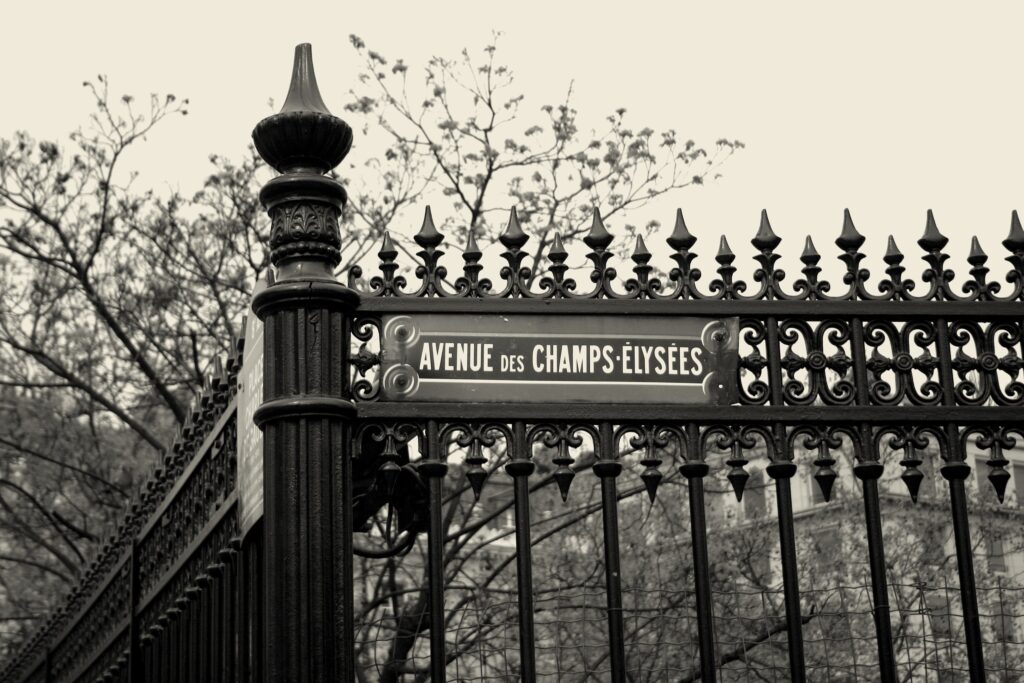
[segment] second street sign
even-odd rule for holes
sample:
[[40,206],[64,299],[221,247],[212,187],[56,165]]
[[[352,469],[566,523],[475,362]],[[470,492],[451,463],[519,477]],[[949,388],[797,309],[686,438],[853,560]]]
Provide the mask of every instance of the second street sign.
[[381,400],[435,402],[611,402],[727,405],[737,400],[738,318],[718,318],[641,316],[596,316],[423,314],[383,316],[382,325]]

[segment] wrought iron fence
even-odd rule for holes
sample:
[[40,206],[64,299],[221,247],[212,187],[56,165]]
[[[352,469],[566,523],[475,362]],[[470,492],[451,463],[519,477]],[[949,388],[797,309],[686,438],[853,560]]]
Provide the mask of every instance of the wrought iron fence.
[[[426,560],[430,602],[410,624],[391,623],[391,641],[429,639],[430,649],[372,651],[383,680],[398,680],[393,672],[439,681],[452,674],[458,679],[529,680],[553,674],[540,652],[563,647],[540,633],[532,553],[537,525],[531,521],[531,488],[539,466],[565,493],[579,470],[591,470],[599,478],[604,581],[590,587],[604,595],[604,604],[583,609],[605,621],[608,636],[595,645],[601,663],[579,672],[603,680],[622,680],[645,664],[626,628],[628,581],[622,570],[620,520],[625,454],[638,451],[639,485],[653,501],[666,474],[675,468],[685,479],[689,513],[696,650],[694,678],[735,680],[718,662],[730,645],[718,625],[709,559],[705,486],[712,464],[723,467],[738,499],[744,494],[752,452],[769,461],[764,469],[774,490],[783,613],[766,631],[787,656],[773,655],[765,675],[783,680],[817,679],[826,669],[843,681],[843,670],[807,656],[807,597],[814,592],[801,589],[791,485],[803,452],[813,453],[813,477],[827,502],[838,475],[837,452],[847,450],[861,488],[868,568],[867,583],[834,591],[868,590],[874,652],[864,651],[865,632],[838,639],[853,652],[850,677],[896,681],[909,671],[897,658],[909,638],[920,637],[923,649],[944,640],[950,653],[944,664],[920,650],[921,672],[984,680],[986,646],[975,573],[968,510],[969,450],[985,453],[989,481],[1002,502],[1009,479],[1007,454],[1024,434],[1022,368],[1024,268],[1024,232],[1015,213],[1005,245],[1012,268],[1003,283],[988,280],[987,258],[975,238],[969,258],[971,278],[956,288],[944,249],[947,243],[930,212],[920,244],[926,266],[919,281],[905,277],[904,256],[890,238],[885,275],[873,286],[860,249],[865,241],[847,214],[836,244],[846,271],[841,287],[819,279],[820,257],[809,237],[801,254],[802,276],[788,289],[777,266],[779,241],[765,214],[752,242],[757,252],[752,286],[738,278],[728,242],[720,240],[715,278],[704,289],[694,264],[696,242],[679,213],[669,241],[676,267],[658,278],[642,237],[635,240],[630,278],[619,278],[613,266],[612,238],[597,212],[585,241],[593,268],[579,282],[567,276],[569,255],[556,234],[548,246],[546,273],[525,268],[528,240],[513,210],[501,239],[505,264],[496,283],[481,276],[481,254],[471,236],[462,253],[463,273],[451,283],[441,261],[443,240],[428,211],[416,239],[421,260],[412,283],[398,273],[397,251],[385,234],[378,269],[367,279],[359,268],[350,269],[349,287],[360,294],[352,335],[355,362],[366,376],[353,385],[359,430],[375,430],[386,443],[379,465],[382,470],[405,464],[397,445],[414,442],[429,500]],[[631,405],[616,403],[613,393],[587,404],[559,405],[542,402],[404,403],[381,399],[389,377],[371,369],[386,317],[440,313],[573,316],[698,316],[740,318],[739,404],[730,406]],[[463,602],[445,570],[454,533],[440,512],[453,483],[442,489],[451,458],[459,462],[472,492],[479,497],[485,480],[503,468],[513,481],[516,591],[500,603],[501,640],[509,641],[508,625],[518,627],[516,654],[502,646],[499,669],[487,675],[480,654],[464,653],[445,608],[452,599],[459,613]],[[955,548],[959,604],[943,608],[957,615],[962,642],[953,646],[950,636],[910,635],[906,627],[907,607],[891,605],[894,582],[887,574],[879,487],[885,451],[902,452],[898,465],[910,496],[917,499],[929,450],[938,456],[937,472],[946,480]],[[673,681],[689,672],[682,658],[670,665]],[[666,631],[657,646],[668,647],[674,638]],[[458,668],[476,658],[474,674]]]
[[[442,261],[444,241],[428,210],[415,240],[420,249],[412,276],[402,274],[393,240],[385,233],[374,272],[351,268],[347,287],[336,281],[344,189],[324,174],[340,162],[351,145],[352,129],[327,111],[315,86],[308,49],[300,48],[286,107],[253,131],[259,153],[280,173],[260,194],[272,220],[271,250],[277,278],[253,303],[265,326],[264,403],[254,417],[265,434],[264,522],[244,541],[236,528],[233,381],[238,355],[215,378],[160,472],[81,588],[5,672],[10,680],[272,680],[276,681],[540,679],[645,680],[882,680],[984,677],[1000,665],[992,636],[1018,587],[977,586],[968,493],[973,460],[981,452],[1000,501],[1011,478],[1007,455],[1024,435],[1024,231],[1015,213],[1006,241],[1010,271],[1002,282],[989,279],[988,258],[974,240],[966,282],[956,286],[942,236],[930,212],[919,244],[925,266],[919,279],[908,278],[904,255],[890,238],[883,277],[873,279],[864,265],[863,242],[848,213],[836,242],[845,272],[841,284],[821,280],[821,258],[809,237],[800,256],[801,272],[790,288],[778,263],[780,241],[765,214],[753,239],[756,267],[749,282],[739,278],[729,243],[721,239],[709,279],[695,267],[697,241],[679,214],[668,240],[674,266],[660,274],[642,238],[636,238],[625,278],[618,274],[612,237],[597,211],[584,242],[592,268],[576,278],[559,235],[532,249],[514,210],[500,239],[504,264],[495,280],[485,277],[482,253],[471,232],[461,253],[462,271],[453,281]],[[739,399],[726,406],[623,403],[611,390],[576,403],[550,403],[542,392],[526,401],[493,394],[481,400],[406,402],[389,399],[414,379],[381,371],[381,338],[388,319],[433,315],[500,316],[736,319],[740,365],[727,378]],[[930,504],[947,516],[956,578],[940,588],[889,575],[882,476],[895,467],[915,501],[932,465],[947,486],[930,488]],[[854,538],[863,545],[863,575],[828,587],[816,584],[799,558],[799,545],[811,534],[794,509],[794,481],[807,465],[824,503],[851,470],[862,509]],[[743,560],[770,577],[748,590],[725,590],[712,565],[724,532],[714,525],[711,492],[719,473],[767,535]],[[558,582],[568,565],[551,562],[569,552],[590,559],[578,581]],[[669,508],[680,515],[671,539],[634,521],[667,518]],[[539,502],[554,491],[582,508],[556,513]],[[1012,638],[1001,637],[1003,672],[1016,672]],[[641,565],[644,549],[675,553],[673,563]],[[512,510],[503,530],[477,537],[504,509]],[[473,570],[465,561],[470,549],[491,566]],[[660,586],[640,580],[672,569]]]
[[0,673],[1,680],[40,683],[71,681],[196,681],[259,680],[260,605],[262,566],[260,533],[240,536],[236,512],[236,387],[244,339],[233,345],[237,352],[224,362],[217,360],[214,373],[179,433],[112,538],[105,544],[77,589]]

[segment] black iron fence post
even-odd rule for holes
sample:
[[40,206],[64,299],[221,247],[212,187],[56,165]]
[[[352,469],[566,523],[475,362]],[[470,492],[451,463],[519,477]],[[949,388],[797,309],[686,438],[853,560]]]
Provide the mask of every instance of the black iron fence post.
[[277,280],[254,298],[253,309],[265,324],[264,401],[254,418],[264,431],[265,630],[264,634],[265,680],[279,682],[353,681],[351,571],[351,503],[345,473],[348,424],[356,413],[350,397],[347,349],[348,314],[358,305],[358,295],[336,281],[333,271],[341,259],[338,220],[347,198],[340,183],[324,175],[342,161],[351,146],[352,129],[326,109],[316,84],[309,45],[299,45],[296,54],[290,90],[281,112],[262,120],[252,133],[257,150],[267,163],[282,174],[263,187],[259,196],[272,221],[270,249]]
[[[971,683],[979,683],[986,680],[979,609],[978,605],[974,572],[973,552],[967,506],[966,480],[972,472],[963,451],[957,424],[951,421],[945,425],[947,453],[945,462],[939,471],[949,484],[953,528],[968,662]],[[944,405],[956,406],[948,321],[940,317],[935,324],[939,363],[939,376]]]

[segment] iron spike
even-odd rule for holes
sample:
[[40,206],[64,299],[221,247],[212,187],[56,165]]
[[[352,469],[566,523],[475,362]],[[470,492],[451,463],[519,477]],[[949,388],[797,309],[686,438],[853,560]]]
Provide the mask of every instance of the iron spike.
[[733,489],[738,502],[742,502],[745,486],[750,477],[748,473],[740,467],[735,467],[727,474],[727,478]]
[[930,208],[927,213],[926,227],[923,235],[918,241],[919,246],[926,251],[931,252],[936,252],[941,250],[948,242],[948,238],[941,234],[937,226],[934,217],[933,212]]
[[269,266],[266,271],[265,275],[265,279],[267,286],[275,285],[276,280],[276,276],[273,266]]
[[853,222],[849,209],[844,209],[844,218],[842,230],[840,236],[835,240],[835,244],[845,252],[857,251],[864,243],[865,237],[858,232]]
[[213,373],[214,385],[219,388],[225,386],[227,383],[227,375],[225,371],[225,365],[220,355],[214,356]]
[[971,247],[967,260],[972,266],[978,266],[982,265],[987,261],[988,257],[981,246],[977,236],[972,236]]
[[818,485],[824,500],[827,503],[831,501],[831,496],[833,491],[834,483],[839,475],[830,467],[819,470],[813,477]]
[[591,228],[587,236],[583,238],[584,243],[593,250],[604,250],[610,245],[613,240],[613,236],[608,232],[603,222],[599,209],[595,208],[593,214],[593,218]]
[[555,232],[554,236],[548,255],[551,260],[557,263],[562,263],[568,258],[568,254],[563,245],[563,243],[559,233]]
[[882,259],[889,265],[895,265],[901,263],[904,258],[904,256],[898,247],[893,236],[889,234],[887,245],[887,249]]
[[646,263],[651,259],[651,254],[648,250],[644,242],[642,235],[637,234],[637,237],[635,247],[631,257],[633,261],[640,264]]
[[483,486],[488,476],[486,470],[478,466],[466,472],[466,476],[471,486],[474,496],[474,501],[479,502]]
[[[232,356],[242,351],[244,342],[244,332],[246,328],[247,320],[247,315],[243,314],[241,319],[241,323],[231,335],[230,347],[232,350]],[[229,362],[232,362],[232,358],[229,356]]]
[[499,236],[499,240],[506,249],[522,249],[530,237],[522,230],[516,208],[512,206],[508,223],[505,232]]
[[664,476],[656,467],[650,467],[641,474],[641,478],[651,503],[655,502],[658,487]]
[[571,484],[576,474],[567,466],[562,466],[553,473],[553,476],[559,489],[559,492],[563,503],[567,502],[567,498],[570,490]]
[[766,210],[762,209],[758,231],[750,243],[759,251],[773,251],[781,242],[781,238],[776,235],[771,226]]
[[812,266],[816,265],[820,260],[820,255],[816,250],[811,236],[807,235],[805,242],[805,245],[802,253],[800,259],[805,265]]
[[665,241],[675,250],[687,250],[691,248],[697,240],[689,231],[686,225],[681,209],[677,209],[674,229],[672,233]]
[[1011,475],[1001,466],[991,468],[987,477],[994,488],[998,500],[1000,504],[1004,503],[1005,493]]
[[422,248],[426,249],[431,248],[435,248],[443,242],[444,236],[437,231],[432,216],[432,212],[429,204],[425,210],[423,222],[419,231],[414,237],[414,241]]
[[378,252],[378,255],[382,261],[389,262],[394,260],[399,255],[390,235],[389,231],[385,230],[383,236],[381,248]]
[[318,87],[312,60],[312,49],[310,43],[303,43],[296,46],[290,87],[283,106],[280,112],[312,112],[324,114],[330,116],[331,114],[323,100]]
[[482,253],[479,248],[472,230],[470,230],[463,256],[464,260],[469,261],[477,261],[482,257]]
[[1002,245],[1008,250],[1012,252],[1024,252],[1024,228],[1021,223],[1017,210],[1013,210],[1011,217],[1011,225],[1008,237],[1002,241]]
[[730,264],[735,259],[735,255],[732,251],[725,235],[722,235],[720,239],[720,243],[718,252],[715,258],[718,263],[723,264]]

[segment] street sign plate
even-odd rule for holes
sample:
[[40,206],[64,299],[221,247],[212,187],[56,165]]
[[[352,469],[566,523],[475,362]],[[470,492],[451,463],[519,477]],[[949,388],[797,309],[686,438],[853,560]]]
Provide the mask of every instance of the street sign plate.
[[446,402],[593,402],[708,404],[722,405],[737,402],[738,318],[636,316],[594,316],[425,314],[421,315],[384,315],[382,323],[381,399],[393,401]]

